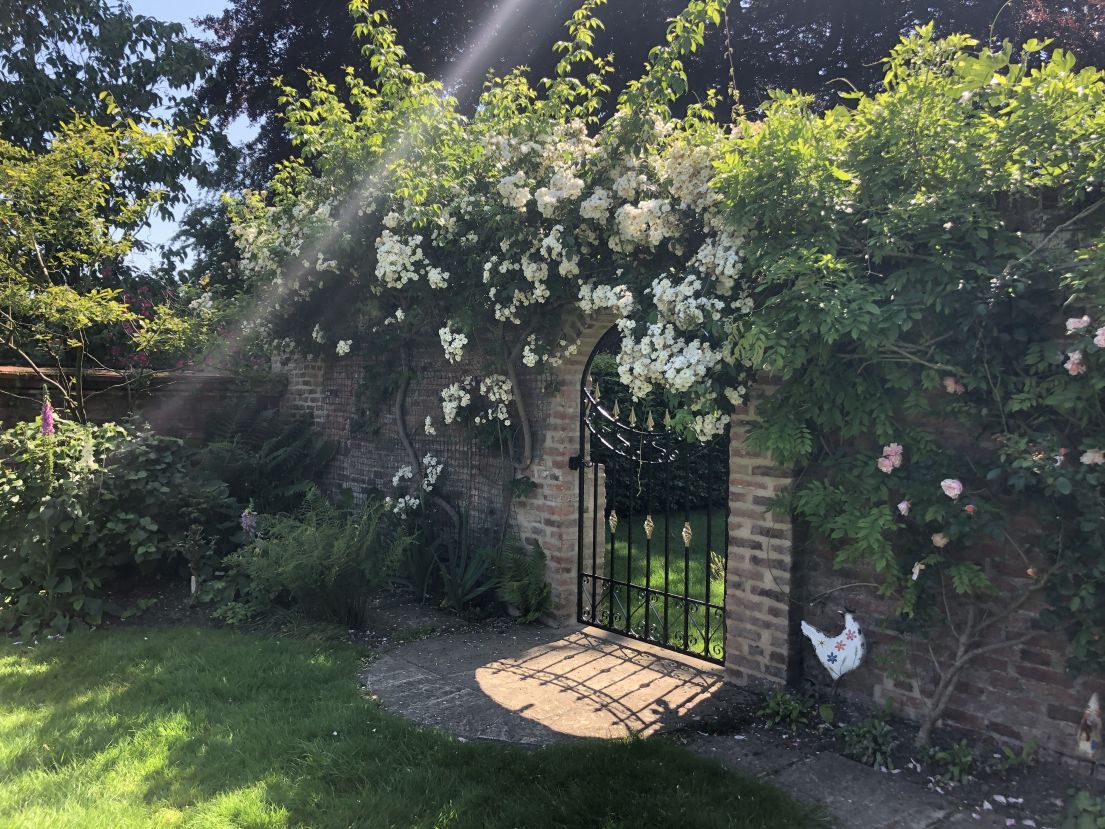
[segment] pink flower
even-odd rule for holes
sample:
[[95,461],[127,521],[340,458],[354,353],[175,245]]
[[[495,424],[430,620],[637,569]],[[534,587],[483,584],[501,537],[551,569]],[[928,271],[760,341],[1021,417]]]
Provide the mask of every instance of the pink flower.
[[43,436],[52,436],[56,431],[54,410],[48,397],[44,400],[41,412],[41,428]]
[[1105,450],[1093,449],[1089,449],[1084,452],[1080,458],[1081,463],[1088,465],[1096,465],[1105,464]]
[[887,457],[881,457],[876,461],[878,469],[888,475],[894,468],[894,463],[892,459]]
[[908,516],[910,512],[911,506],[910,502],[907,500],[903,500],[897,504],[897,508],[899,512],[902,516]]
[[1081,330],[1087,328],[1091,322],[1091,318],[1088,316],[1084,316],[1080,318],[1070,318],[1066,320],[1066,326],[1068,333]]
[[1072,377],[1085,373],[1086,367],[1083,361],[1083,355],[1081,351],[1068,352],[1068,360],[1064,363],[1064,367]]
[[892,443],[883,448],[883,457],[891,460],[894,468],[898,468],[901,464],[903,455],[903,448],[900,444]]
[[972,504],[968,504],[964,507],[964,511],[969,514],[973,515],[976,511],[976,507]]
[[932,544],[939,548],[942,548],[948,544],[950,540],[946,534],[940,532],[932,534],[931,538]]
[[963,493],[963,484],[957,479],[945,479],[941,481],[940,486],[946,496],[955,500]]
[[965,393],[966,389],[962,384],[958,382],[957,378],[953,376],[948,376],[943,379],[943,384],[947,393],[960,395]]
[[1097,330],[1093,341],[1094,345],[1100,348],[1105,348],[1105,326],[1103,326]]

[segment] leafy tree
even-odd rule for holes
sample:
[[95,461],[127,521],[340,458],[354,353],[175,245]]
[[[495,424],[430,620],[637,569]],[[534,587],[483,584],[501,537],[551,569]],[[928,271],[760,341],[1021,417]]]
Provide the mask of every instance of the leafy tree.
[[[1002,0],[955,0],[938,4],[914,0],[804,0],[782,3],[771,0],[751,0],[730,6],[724,26],[709,31],[702,48],[684,58],[690,90],[700,96],[712,88],[724,91],[733,79],[746,106],[758,107],[772,87],[814,93],[819,107],[838,102],[837,93],[851,85],[870,90],[881,82],[880,59],[911,29],[935,17],[938,33],[965,32],[986,39],[996,18],[995,36],[1022,40],[1032,36],[1054,36],[1088,63],[1105,64],[1105,5],[1099,0],[1083,3],[1045,3],[1041,0],[1018,0],[1002,12]],[[306,68],[340,86],[345,65],[366,70],[366,58],[353,38],[346,0],[232,0],[224,13],[200,21],[212,35],[218,63],[202,90],[205,101],[225,118],[245,114],[261,128],[245,171],[245,181],[255,187],[267,180],[276,162],[292,154],[274,78],[301,89],[307,81]],[[381,0],[372,4],[399,24],[408,61],[415,69],[445,83],[447,92],[458,97],[462,111],[472,111],[488,69],[503,75],[517,65],[528,65],[530,79],[553,76],[558,57],[552,49],[560,23],[580,4],[579,0],[548,0],[539,4],[461,0]],[[653,44],[661,42],[669,19],[684,9],[685,0],[612,0],[601,12],[606,29],[595,31],[594,52],[614,51],[611,98],[639,74]]]
[[[106,92],[115,102],[118,117],[137,121],[162,120],[168,130],[195,128],[203,123],[202,111],[193,90],[196,80],[211,67],[211,59],[202,45],[187,35],[182,25],[134,14],[129,4],[97,0],[0,0],[0,136],[13,145],[39,151],[46,149],[60,124],[71,120],[74,113],[106,125],[114,116],[105,116],[99,96]],[[187,176],[206,179],[206,165],[199,164],[199,142],[178,142],[173,151],[135,160],[135,165],[125,170],[120,183],[131,187],[134,193],[154,184],[166,191],[158,206],[168,215],[170,205],[183,196]]]
[[[90,367],[107,368],[113,349],[125,343],[133,353],[139,378],[155,354],[181,350],[196,343],[204,320],[213,317],[213,311],[194,316],[180,313],[167,298],[159,303],[148,290],[138,289],[134,297],[109,281],[115,266],[134,246],[134,234],[165,193],[151,188],[134,196],[117,188],[118,180],[143,161],[165,159],[192,138],[187,130],[171,131],[123,118],[108,97],[104,112],[111,121],[106,126],[81,116],[56,128],[45,149],[38,152],[0,139],[0,223],[5,232],[0,237],[0,355],[29,365],[77,419],[85,419],[84,371]],[[120,380],[127,382],[128,372],[119,369]]]

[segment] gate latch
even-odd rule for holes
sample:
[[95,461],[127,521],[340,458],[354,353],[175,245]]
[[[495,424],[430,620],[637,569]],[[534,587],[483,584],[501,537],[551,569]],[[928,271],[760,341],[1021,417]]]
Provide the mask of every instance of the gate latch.
[[568,462],[568,466],[569,470],[574,471],[578,471],[581,465],[580,462],[580,455],[574,455],[569,457]]

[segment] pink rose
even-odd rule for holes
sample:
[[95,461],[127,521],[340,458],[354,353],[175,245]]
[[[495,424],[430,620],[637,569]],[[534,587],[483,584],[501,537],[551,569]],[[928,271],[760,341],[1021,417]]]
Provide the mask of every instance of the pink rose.
[[939,548],[942,548],[948,544],[950,540],[946,534],[940,532],[932,534],[931,539],[933,545]]
[[1093,341],[1094,345],[1100,348],[1105,348],[1105,325],[1097,330]]
[[903,500],[897,504],[897,508],[899,512],[902,516],[908,516],[910,512],[911,506],[910,502],[907,500]]
[[903,448],[900,444],[892,443],[883,448],[883,453],[882,458],[890,461],[893,469],[901,466],[903,455]]
[[1080,318],[1069,318],[1066,322],[1066,326],[1068,333],[1081,330],[1087,328],[1091,322],[1091,318],[1088,316],[1084,316]]
[[945,495],[954,500],[959,498],[963,491],[963,485],[958,479],[945,479],[941,481],[940,485]]
[[876,461],[878,469],[888,475],[894,468],[894,464],[891,458],[885,457],[881,457]]
[[962,384],[958,382],[957,378],[953,376],[948,376],[943,379],[943,384],[947,393],[959,395],[965,393],[966,389]]
[[1068,352],[1068,360],[1064,363],[1064,367],[1071,376],[1076,376],[1085,372],[1086,368],[1081,351]]

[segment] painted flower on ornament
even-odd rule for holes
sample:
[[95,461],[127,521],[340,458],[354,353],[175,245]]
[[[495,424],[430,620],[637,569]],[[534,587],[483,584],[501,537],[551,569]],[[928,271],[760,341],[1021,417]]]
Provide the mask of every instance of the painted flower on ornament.
[[1081,351],[1068,352],[1068,358],[1064,365],[1064,367],[1071,376],[1077,376],[1085,372],[1086,368]]
[[943,383],[946,393],[960,395],[965,393],[966,389],[962,384],[958,382],[957,378],[953,376],[947,376],[943,378]]
[[939,548],[943,548],[948,544],[950,540],[948,536],[942,532],[932,533],[931,540],[933,545]]
[[1080,318],[1070,318],[1066,320],[1066,328],[1068,333],[1082,330],[1088,327],[1091,323],[1091,318],[1085,315]]
[[1081,463],[1088,465],[1098,465],[1105,464],[1105,450],[1093,449],[1088,449],[1080,457]]
[[957,479],[945,479],[940,482],[941,488],[945,495],[954,500],[958,499],[962,493],[964,488],[961,482]]
[[911,508],[911,503],[907,500],[903,500],[897,504],[897,509],[899,513],[903,516],[909,516]]

